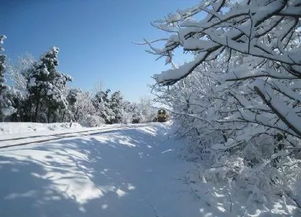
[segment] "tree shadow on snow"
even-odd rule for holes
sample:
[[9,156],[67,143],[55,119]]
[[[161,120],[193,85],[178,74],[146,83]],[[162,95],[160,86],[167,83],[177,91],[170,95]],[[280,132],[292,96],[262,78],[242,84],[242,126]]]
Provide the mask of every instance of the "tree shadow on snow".
[[[144,128],[145,129],[130,129],[119,131],[115,133],[102,133],[87,137],[61,140],[60,142],[54,142],[27,147],[7,149],[0,152],[0,177],[1,181],[0,190],[0,216],[12,216],[16,217],[27,216],[35,217],[52,216],[62,217],[93,216],[121,216],[120,209],[129,212],[123,216],[137,216],[137,205],[142,212],[151,206],[145,199],[150,191],[152,183],[149,182],[151,175],[151,162],[147,159],[166,148],[154,149],[157,144],[154,138],[165,133],[161,128],[157,130]],[[145,216],[155,216],[155,211],[151,209],[150,213],[144,212]]]

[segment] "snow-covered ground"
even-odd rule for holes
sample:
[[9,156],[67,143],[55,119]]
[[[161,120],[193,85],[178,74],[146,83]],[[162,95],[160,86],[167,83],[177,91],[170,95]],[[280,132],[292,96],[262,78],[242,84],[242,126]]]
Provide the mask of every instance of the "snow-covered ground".
[[[187,217],[203,216],[200,201],[191,191],[185,180],[185,172],[191,168],[191,163],[185,161],[179,157],[179,150],[181,143],[172,138],[169,133],[169,124],[152,123],[119,127],[114,131],[101,132],[97,134],[67,138],[54,141],[0,149],[0,217],[21,217],[25,216],[36,217],[75,217],[79,216],[104,217]],[[21,127],[16,128],[19,137],[23,133]],[[36,135],[41,134],[42,130],[36,129]],[[50,132],[46,130],[42,133]]]
[[[21,146],[26,145],[29,143],[41,143],[47,141],[52,141],[64,138],[83,136],[89,135],[95,133],[112,131],[116,130],[120,128],[124,128],[124,125],[120,124],[108,125],[104,125],[100,127],[84,127],[77,123],[54,123],[50,124],[32,123],[22,123],[6,122],[2,122],[0,125],[0,149],[12,146]],[[131,124],[126,126],[131,127]]]
[[0,134],[1,138],[10,136],[11,137],[16,137],[22,135],[36,135],[37,133],[41,134],[42,133],[57,132],[61,132],[67,130],[85,129],[85,127],[82,127],[80,124],[76,123],[71,123],[73,124],[67,123],[48,123],[50,124],[39,123],[23,122],[25,123],[19,122],[0,122]]

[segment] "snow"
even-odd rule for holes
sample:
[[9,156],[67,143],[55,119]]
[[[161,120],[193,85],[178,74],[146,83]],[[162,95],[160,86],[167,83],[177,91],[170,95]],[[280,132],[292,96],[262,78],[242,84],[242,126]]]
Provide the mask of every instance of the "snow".
[[[167,42],[162,49],[158,48],[154,49],[152,44],[147,43],[152,50],[154,54],[160,57],[167,57],[169,63],[173,63],[173,57],[176,49],[181,48],[185,51],[192,51],[193,54],[203,55],[202,59],[185,64],[178,68],[164,71],[154,76],[157,82],[163,85],[170,85],[182,79],[192,72],[196,67],[207,60],[212,59],[209,54],[220,48],[229,48],[240,53],[268,59],[290,65],[297,70],[300,65],[300,49],[298,45],[288,46],[292,48],[287,49],[287,44],[284,39],[289,38],[288,40],[293,41],[293,39],[286,36],[293,34],[296,28],[298,28],[297,20],[285,19],[291,16],[298,17],[300,11],[300,7],[296,2],[289,4],[288,1],[269,1],[255,0],[253,1],[239,1],[228,4],[223,1],[203,1],[194,8],[188,9],[184,12],[174,14],[169,16],[165,19],[157,22],[155,26],[159,29],[169,33],[170,35]],[[270,42],[263,39],[272,32],[273,36]],[[285,22],[278,23],[282,18]],[[205,17],[203,13],[208,14]],[[196,15],[200,15],[199,19]]]
[[35,135],[38,133],[46,133],[53,132],[57,131],[62,132],[62,130],[67,130],[84,129],[88,129],[84,127],[83,127],[77,123],[72,123],[71,127],[70,128],[70,123],[51,123],[47,124],[43,123],[23,122],[1,122],[0,125],[0,137],[2,140],[5,136],[9,136],[13,138],[16,137],[28,135]]
[[[1,140],[5,136],[11,139],[15,136],[30,134],[37,136],[45,134],[42,138],[49,138],[47,134],[60,133],[64,131],[72,132],[72,137],[14,147],[0,149],[0,172],[1,176],[0,195],[0,216],[63,217],[67,216],[84,217],[134,217],[138,216],[149,217],[186,217],[209,216],[213,217],[254,216],[288,216],[292,214],[299,216],[296,207],[288,204],[284,206],[285,201],[277,200],[270,201],[268,206],[250,202],[249,189],[243,189],[241,184],[233,185],[230,192],[224,184],[212,182],[217,175],[225,175],[231,170],[241,172],[241,181],[250,182],[256,181],[256,177],[263,175],[257,169],[252,177],[250,170],[244,166],[242,158],[231,160],[226,164],[207,170],[203,167],[202,162],[186,160],[181,157],[187,154],[183,149],[185,141],[179,139],[174,136],[170,123],[154,123],[104,126],[100,128],[90,128],[98,132],[88,135],[77,133],[87,129],[75,124],[73,129],[67,129],[64,125],[56,124],[51,129],[49,124],[19,123],[1,123],[9,127],[0,136]],[[265,199],[258,197],[260,193],[257,188],[258,194],[251,195],[260,201]],[[34,142],[36,138],[27,138],[28,142]],[[0,146],[8,143],[4,141],[0,141]],[[248,206],[248,213],[244,208]]]
[[[270,103],[273,108],[277,110],[279,114],[280,115],[288,122],[290,123],[290,130],[294,131],[297,134],[301,132],[301,118],[296,114],[298,113],[280,101],[279,100],[277,97],[273,97],[271,88],[267,85],[265,85],[264,81],[260,80],[259,79],[256,83],[257,86],[262,92]],[[282,121],[284,122],[283,118]]]
[[185,77],[197,67],[204,58],[206,55],[205,51],[204,53],[198,54],[200,55],[196,57],[195,60],[188,63],[186,63],[182,65],[176,69],[173,69],[165,71],[160,74],[158,74],[154,75],[154,77],[158,83],[166,83],[168,84],[169,82],[174,83],[173,81]]
[[[185,172],[191,167],[191,163],[178,157],[181,143],[170,137],[169,130],[169,124],[150,123],[137,125],[111,126],[117,130],[93,135],[67,138],[61,140],[17,147],[6,148],[0,150],[0,172],[1,176],[0,197],[0,216],[12,216],[16,217],[27,216],[35,217],[46,216],[67,216],[104,217],[108,216],[121,217],[139,216],[150,217],[159,216],[188,217],[200,216],[200,205],[198,199],[191,194],[190,189],[183,179]],[[14,129],[9,122],[10,130],[6,130],[6,135],[17,135],[16,132],[31,133],[30,127],[23,123]],[[36,124],[36,135],[46,131],[49,126]]]
[[0,122],[0,147],[10,145],[18,144],[21,142],[32,142],[41,140],[46,139],[50,139],[59,135],[62,134],[77,132],[84,132],[92,130],[99,129],[100,128],[88,128],[84,127],[77,123],[72,123],[70,128],[70,123],[53,123],[45,124],[47,123],[15,122]]
[[99,127],[84,127],[77,123],[52,123],[48,124],[42,123],[33,123],[27,122],[24,123],[20,122],[16,123],[12,122],[2,122],[0,125],[0,148],[11,146],[21,146],[28,143],[39,143],[51,140],[55,140],[72,137],[80,136],[84,136],[98,132],[105,132],[109,131],[116,130],[122,126],[121,124],[106,125]]

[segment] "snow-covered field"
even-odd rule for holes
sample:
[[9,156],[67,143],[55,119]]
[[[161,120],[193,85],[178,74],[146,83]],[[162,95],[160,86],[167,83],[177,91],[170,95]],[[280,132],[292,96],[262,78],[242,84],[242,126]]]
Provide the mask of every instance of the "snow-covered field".
[[[115,131],[99,132],[99,134],[66,138],[54,141],[0,149],[0,217],[21,217],[25,216],[36,217],[68,217],[84,216],[119,217],[188,217],[201,216],[199,200],[191,193],[190,188],[184,181],[185,172],[192,166],[178,156],[180,144],[169,136],[169,124],[151,123],[153,124],[142,124],[122,127],[118,126]],[[29,133],[28,126],[21,124],[18,127],[4,130],[5,134],[18,135]],[[37,134],[50,132],[49,126],[43,124],[41,128],[35,125],[36,130],[32,130]],[[80,126],[76,126],[74,130],[79,130]]]

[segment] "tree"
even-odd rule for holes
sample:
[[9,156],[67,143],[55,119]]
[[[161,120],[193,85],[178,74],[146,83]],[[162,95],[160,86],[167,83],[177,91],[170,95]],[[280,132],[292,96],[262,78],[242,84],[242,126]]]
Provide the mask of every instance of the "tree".
[[112,124],[112,120],[114,119],[114,113],[110,106],[111,103],[110,98],[110,94],[111,90],[109,89],[108,89],[104,91],[100,90],[96,93],[92,100],[93,104],[96,109],[96,114],[102,118],[105,122],[107,124]]
[[[170,106],[183,134],[190,136],[201,144],[209,145],[212,155],[210,165],[221,169],[208,171],[208,180],[213,180],[219,177],[229,183],[235,182],[235,186],[242,186],[247,189],[248,201],[257,200],[261,197],[269,200],[274,195],[279,194],[299,208],[301,203],[293,192],[301,172],[297,167],[287,167],[288,162],[299,164],[300,160],[301,118],[300,94],[301,62],[301,36],[300,32],[301,0],[281,1],[258,0],[246,1],[204,0],[198,5],[187,10],[179,11],[163,20],[154,23],[158,28],[169,33],[171,37],[153,42],[144,42],[150,46],[150,52],[161,57],[166,57],[166,62],[171,64],[173,68],[155,76],[160,101],[164,102]],[[183,48],[184,52],[193,54],[193,60],[177,68],[173,62],[174,57],[178,48]],[[155,47],[154,42],[165,40],[164,46],[160,48]],[[163,88],[170,85],[169,89]]]
[[[5,117],[9,116],[13,111],[13,110],[10,99],[9,99],[8,95],[9,89],[7,85],[5,83],[5,78],[4,74],[6,69],[6,67],[5,63],[6,57],[5,55],[0,53],[0,120],[3,121]],[[6,36],[2,35],[0,35],[0,52],[4,51],[4,50],[1,46],[6,38]]]
[[41,57],[39,62],[35,64],[33,68],[30,71],[27,78],[27,87],[29,94],[28,100],[32,106],[32,121],[45,121],[49,122],[54,121],[58,121],[58,112],[67,108],[67,101],[64,92],[65,91],[67,82],[71,81],[71,77],[60,72],[56,69],[58,65],[58,56],[59,48],[54,47]]
[[[0,93],[2,94],[7,87],[6,86],[4,83],[5,81],[4,77],[5,67],[6,69],[5,64],[5,59],[6,59],[5,55],[1,54],[0,57]],[[5,41],[6,37],[2,35],[1,37],[0,35],[0,43],[2,46],[4,39]],[[0,51],[3,51],[4,50],[1,46],[0,49]]]
[[90,93],[89,92],[85,92],[79,89],[70,89],[67,96],[67,99],[69,103],[69,110],[71,114],[71,119],[85,126],[92,127],[101,126],[99,125],[104,124],[105,121],[98,115],[96,107],[94,106],[93,99]]
[[[126,124],[131,123],[135,122],[134,121],[134,118],[137,111],[137,108],[135,104],[130,102],[126,100],[124,100],[123,103],[122,108],[123,106],[122,111],[122,120],[121,122]],[[139,122],[139,121],[140,120],[136,121]]]
[[10,121],[31,121],[31,109],[30,111],[31,106],[28,100],[28,95],[29,95],[27,87],[27,80],[29,77],[29,75],[36,62],[34,58],[29,55],[24,56],[18,59],[17,63],[12,64],[8,64],[7,71],[9,82],[11,87],[10,96],[11,101],[12,105],[15,110],[13,114],[9,118]]
[[[225,81],[239,81],[252,80],[256,79],[257,82],[253,84],[253,89],[267,107],[269,113],[273,113],[283,126],[277,126],[278,129],[297,137],[301,138],[301,119],[298,114],[299,92],[296,82],[301,78],[300,37],[300,0],[284,1],[273,1],[265,0],[243,1],[235,2],[220,0],[208,0],[202,2],[195,7],[184,11],[180,11],[174,15],[155,23],[157,27],[165,31],[176,33],[171,35],[162,49],[154,48],[151,43],[147,42],[150,46],[151,52],[162,57],[167,57],[167,62],[172,64],[173,54],[176,48],[181,47],[187,52],[191,52],[196,55],[194,60],[177,68],[166,71],[154,76],[158,83],[164,85],[171,85],[191,74],[194,70],[204,62],[218,59],[220,55],[226,53],[230,61],[234,52],[242,55],[256,57],[258,65],[253,65],[252,70],[246,71],[228,70],[233,75]],[[258,121],[252,119],[246,121],[264,125],[272,128],[273,126],[269,123]],[[207,16],[202,16],[201,20],[196,20],[192,17],[204,12]],[[289,131],[284,129],[289,127]]]
[[121,95],[120,91],[116,91],[111,95],[110,104],[110,108],[114,114],[112,120],[111,118],[111,123],[120,123],[122,122],[123,106],[123,97]]
[[152,102],[152,100],[148,98],[141,98],[139,102],[135,105],[139,108],[136,108],[140,111],[141,115],[141,119],[140,122],[152,122],[156,116],[157,114],[157,110],[153,107]]
[[7,68],[8,77],[11,85],[14,89],[18,91],[23,95],[28,95],[27,84],[27,80],[29,76],[31,70],[37,62],[32,55],[26,54],[26,55],[19,58],[18,59],[16,63],[10,63]]

